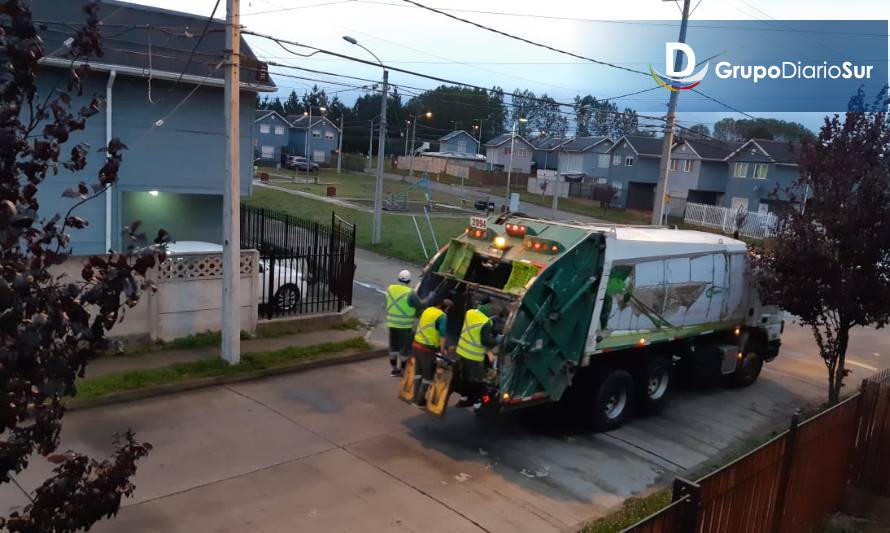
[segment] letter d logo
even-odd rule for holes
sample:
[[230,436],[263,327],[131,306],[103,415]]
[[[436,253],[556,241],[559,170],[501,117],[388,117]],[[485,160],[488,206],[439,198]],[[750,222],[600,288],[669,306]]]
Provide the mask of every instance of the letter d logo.
[[[684,43],[676,42],[666,42],[665,49],[665,63],[667,76],[674,78],[681,78],[692,74],[696,63],[695,54],[690,46]],[[685,54],[687,59],[685,68],[678,71],[675,70],[675,52]],[[682,65],[682,57],[678,56],[680,60],[676,63]]]

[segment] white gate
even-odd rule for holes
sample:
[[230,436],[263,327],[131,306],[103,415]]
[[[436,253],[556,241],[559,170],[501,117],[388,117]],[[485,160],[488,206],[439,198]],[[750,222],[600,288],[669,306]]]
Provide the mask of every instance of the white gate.
[[778,217],[771,213],[760,213],[750,212],[743,208],[733,209],[720,206],[692,203],[687,203],[684,219],[686,223],[720,230],[728,234],[732,234],[738,229],[739,235],[751,238],[762,239],[774,235],[777,227]]

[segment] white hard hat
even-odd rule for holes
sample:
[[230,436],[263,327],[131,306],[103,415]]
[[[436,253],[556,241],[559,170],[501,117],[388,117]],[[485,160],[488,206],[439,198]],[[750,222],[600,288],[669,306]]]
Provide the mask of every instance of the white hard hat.
[[411,274],[409,270],[402,270],[398,275],[398,279],[400,282],[409,283],[411,280]]

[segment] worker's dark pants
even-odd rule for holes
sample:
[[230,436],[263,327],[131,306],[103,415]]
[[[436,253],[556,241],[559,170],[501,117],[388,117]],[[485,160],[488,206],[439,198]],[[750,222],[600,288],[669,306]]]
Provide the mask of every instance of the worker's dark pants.
[[435,348],[427,346],[414,342],[412,345],[412,354],[415,359],[415,402],[421,404],[425,402],[425,396],[435,374],[436,364],[436,355]]
[[413,336],[413,328],[395,328],[389,327],[389,347],[390,363],[393,368],[399,368],[404,369],[406,361],[410,353]]
[[484,391],[484,386],[485,368],[484,361],[474,361],[460,356],[459,367],[460,378],[463,395],[474,402],[480,401]]

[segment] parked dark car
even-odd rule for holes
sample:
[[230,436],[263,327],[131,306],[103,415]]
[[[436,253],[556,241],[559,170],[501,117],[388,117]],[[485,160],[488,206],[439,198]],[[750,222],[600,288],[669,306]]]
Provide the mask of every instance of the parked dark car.
[[287,160],[286,167],[290,169],[301,171],[306,171],[307,169],[311,171],[316,171],[319,169],[319,165],[317,163],[307,160],[307,158],[300,156],[289,156]]
[[493,211],[495,208],[495,203],[491,201],[480,199],[481,200],[476,200],[474,205],[476,210],[483,211]]

